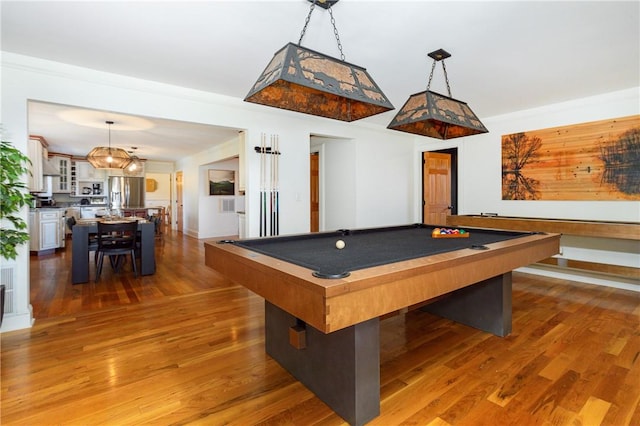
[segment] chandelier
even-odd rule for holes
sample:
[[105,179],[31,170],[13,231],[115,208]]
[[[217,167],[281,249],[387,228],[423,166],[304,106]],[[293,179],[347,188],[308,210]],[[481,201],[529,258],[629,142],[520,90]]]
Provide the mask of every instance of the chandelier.
[[111,125],[115,123],[111,121],[104,122],[108,125],[108,147],[96,147],[92,149],[86,157],[90,164],[97,169],[123,169],[129,165],[131,161],[131,158],[125,150],[118,148],[111,148]]
[[138,147],[131,147],[131,151],[127,151],[131,156],[131,160],[129,164],[124,168],[124,176],[140,176],[144,174],[144,166],[143,162],[137,155],[133,155],[136,151]]

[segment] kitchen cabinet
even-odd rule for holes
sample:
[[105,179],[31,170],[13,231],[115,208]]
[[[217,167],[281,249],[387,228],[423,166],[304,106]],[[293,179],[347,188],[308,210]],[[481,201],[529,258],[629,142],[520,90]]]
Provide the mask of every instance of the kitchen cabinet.
[[106,178],[105,170],[101,169],[97,169],[92,166],[88,161],[76,160],[75,163],[75,167],[76,177],[77,181],[104,181]]
[[39,248],[39,232],[37,228],[36,216],[36,212],[32,210],[29,212],[29,216],[28,223],[30,235],[29,244],[29,248],[30,252],[37,252]]
[[60,209],[38,209],[29,213],[30,237],[30,251],[35,252],[41,252],[47,250],[54,250],[61,246],[61,242],[63,237],[62,226],[62,217]]
[[58,211],[47,211],[45,212],[40,212],[39,219],[39,246],[40,250],[54,249],[60,247],[60,216]]
[[56,155],[49,158],[49,162],[53,165],[60,175],[53,178],[53,193],[71,193],[71,160],[69,157],[58,155]]
[[70,191],[71,195],[85,198],[90,197],[106,197],[106,171],[101,169],[95,169],[88,161],[78,160],[70,162]]
[[28,188],[30,192],[40,192],[44,191],[43,166],[43,158],[44,148],[40,139],[30,138],[28,142],[28,156],[31,161],[30,171],[31,172],[28,178]]
[[78,181],[76,187],[76,196],[80,196],[84,198],[95,197],[101,197],[101,198],[106,196],[106,189],[105,182],[101,181]]

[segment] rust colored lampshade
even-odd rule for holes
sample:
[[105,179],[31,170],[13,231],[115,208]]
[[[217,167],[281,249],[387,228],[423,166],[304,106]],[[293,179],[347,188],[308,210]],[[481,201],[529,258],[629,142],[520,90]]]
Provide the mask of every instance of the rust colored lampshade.
[[407,101],[388,126],[391,129],[431,137],[441,139],[449,139],[489,132],[466,103],[432,91],[428,90],[410,96]]
[[258,79],[244,100],[249,102],[350,122],[394,109],[392,105],[364,68],[333,58],[293,43],[289,43],[276,53],[274,57]]

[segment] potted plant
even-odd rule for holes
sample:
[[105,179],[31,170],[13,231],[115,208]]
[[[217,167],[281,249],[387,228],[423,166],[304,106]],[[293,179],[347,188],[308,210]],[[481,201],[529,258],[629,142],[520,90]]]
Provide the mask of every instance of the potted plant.
[[[29,167],[31,163],[30,159],[8,141],[1,141],[0,154],[0,258],[13,260],[18,256],[16,247],[27,242],[30,238],[27,229],[27,224],[19,215],[20,210],[25,206],[31,204],[33,198],[28,192],[27,186],[22,180],[26,173],[30,173]],[[4,311],[4,298],[5,286],[0,283],[0,323],[1,325]]]

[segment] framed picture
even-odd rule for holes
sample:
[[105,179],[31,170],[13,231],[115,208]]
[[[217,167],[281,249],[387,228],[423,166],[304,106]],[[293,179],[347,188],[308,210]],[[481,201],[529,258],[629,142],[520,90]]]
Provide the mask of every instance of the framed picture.
[[209,195],[235,195],[235,170],[208,170],[209,191]]
[[502,200],[617,201],[640,200],[640,115],[631,116],[516,133],[502,136]]

